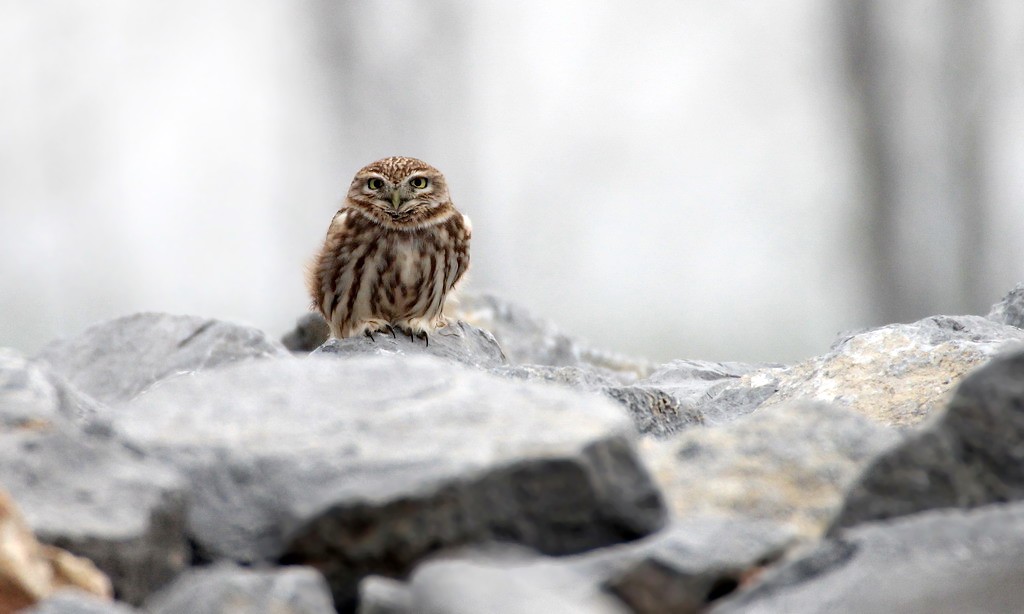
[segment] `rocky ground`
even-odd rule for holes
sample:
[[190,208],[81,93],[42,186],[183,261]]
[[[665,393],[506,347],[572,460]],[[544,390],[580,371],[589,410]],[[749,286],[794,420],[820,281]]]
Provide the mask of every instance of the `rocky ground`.
[[189,316],[138,314],[99,324],[75,338],[56,341],[31,358],[6,348],[0,356],[0,612],[77,613],[496,613],[1013,612],[1024,600],[1024,283],[986,316],[939,316],[847,334],[824,354],[795,365],[723,363],[683,360],[655,365],[590,348],[513,304],[492,296],[467,297],[452,325],[424,341],[390,336],[326,341],[323,323],[308,315],[281,342],[247,326]]

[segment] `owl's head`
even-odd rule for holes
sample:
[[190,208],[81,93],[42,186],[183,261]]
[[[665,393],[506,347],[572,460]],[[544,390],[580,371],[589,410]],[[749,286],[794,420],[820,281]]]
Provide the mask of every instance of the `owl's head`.
[[443,221],[454,211],[444,177],[440,171],[419,159],[395,156],[372,162],[356,173],[348,192],[347,205],[363,212],[383,225],[394,228],[411,228],[420,227]]

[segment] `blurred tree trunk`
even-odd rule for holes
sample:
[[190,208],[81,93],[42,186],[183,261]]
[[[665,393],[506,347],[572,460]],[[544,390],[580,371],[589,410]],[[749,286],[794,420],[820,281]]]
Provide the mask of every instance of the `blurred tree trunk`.
[[843,57],[849,85],[855,143],[859,154],[865,207],[865,260],[869,276],[875,322],[907,321],[938,312],[983,312],[990,301],[979,292],[986,278],[986,225],[988,206],[985,198],[983,133],[985,118],[983,101],[986,4],[956,0],[918,0],[895,4],[881,0],[864,0],[838,3]]

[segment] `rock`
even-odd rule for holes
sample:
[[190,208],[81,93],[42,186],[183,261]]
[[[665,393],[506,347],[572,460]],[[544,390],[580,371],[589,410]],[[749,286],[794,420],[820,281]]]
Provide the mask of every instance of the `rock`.
[[[610,379],[613,384],[627,384],[647,375],[652,368],[648,362],[585,346],[562,332],[552,323],[532,315],[525,308],[489,294],[463,293],[456,302],[450,302],[445,308],[450,320],[463,321],[471,327],[476,327],[492,333],[501,349],[506,361],[513,364],[579,368]],[[295,328],[282,338],[284,345],[297,353],[313,351],[328,341],[329,330],[324,318],[315,312],[299,317]],[[359,350],[371,349],[358,345]]]
[[830,402],[849,408],[881,424],[900,426],[915,425],[935,410],[944,406],[952,389],[967,372],[983,363],[1010,345],[1024,341],[1024,331],[977,316],[935,316],[910,324],[895,324],[858,333],[841,339],[829,353],[787,369],[779,375],[778,392],[763,404],[769,406],[799,398]]
[[895,431],[875,424],[843,408],[819,403],[791,403],[758,410],[734,422],[717,427],[684,431],[665,441],[646,440],[641,443],[641,451],[670,508],[680,518],[705,515],[771,520],[789,525],[800,535],[815,537],[822,533],[842,503],[843,494],[865,465],[879,452],[900,440]]
[[[770,375],[779,369],[777,365],[749,365],[738,363],[718,363],[678,360],[660,367],[648,378],[626,385],[621,385],[621,379],[606,370],[593,366],[508,365],[492,369],[492,373],[516,379],[545,381],[581,390],[600,392],[623,405],[642,434],[663,438],[693,426],[722,424],[753,411],[757,406],[776,391],[776,380]],[[768,374],[754,377],[750,374]]]
[[358,578],[373,573],[401,577],[424,555],[441,547],[498,538],[520,542],[553,554],[571,553],[639,537],[660,527],[665,514],[658,493],[632,450],[635,431],[619,407],[600,397],[502,379],[446,361],[424,356],[364,356],[342,360],[311,355],[308,359],[255,362],[165,381],[117,412],[114,427],[136,445],[176,464],[190,474],[194,500],[189,524],[195,540],[207,555],[252,562],[281,560],[298,564],[311,562],[327,576],[340,610],[351,609]]
[[559,330],[555,325],[532,314],[523,307],[490,294],[462,293],[455,310],[460,318],[493,334],[510,362],[514,364],[521,364],[594,368],[617,379],[619,384],[625,384],[647,375],[651,368],[649,362],[623,356],[616,353],[587,347]]
[[117,404],[129,400],[166,377],[184,375],[238,361],[256,358],[288,356],[286,348],[256,329],[227,322],[193,316],[182,316],[154,313],[141,313],[116,319],[93,326],[77,337],[47,344],[37,357],[50,365],[53,371],[67,379],[77,388],[93,398],[107,404]]
[[551,561],[519,563],[490,560],[442,560],[425,564],[416,570],[411,580],[414,607],[403,614],[429,613],[434,614],[528,614],[543,613],[578,614],[627,614],[627,610],[617,600],[603,592],[600,587],[569,567]]
[[172,583],[146,601],[146,611],[150,614],[220,614],[229,612],[233,614],[335,614],[330,591],[325,579],[315,570],[308,567],[289,567],[263,570],[247,569],[222,564],[211,567],[193,569],[183,574]]
[[185,508],[185,483],[176,472],[124,447],[115,441],[64,428],[53,427],[46,429],[22,429],[0,433],[0,481],[19,503],[29,524],[41,540],[90,559],[109,576],[119,598],[137,604],[150,592],[172,577],[188,563],[189,551],[184,532]]
[[387,585],[388,595],[401,595],[391,601],[397,605],[390,609],[374,609],[380,601],[369,589],[369,601],[359,611],[410,614],[420,612],[485,612],[505,614],[539,612],[697,612],[721,594],[726,594],[752,573],[780,557],[793,542],[793,535],[775,524],[702,517],[678,523],[636,542],[594,550],[580,555],[554,558],[509,549],[481,549],[429,561],[417,567],[408,586],[392,581]]
[[640,433],[663,437],[693,425],[703,424],[703,415],[699,412],[683,410],[674,397],[657,388],[632,385],[617,385],[616,380],[593,367],[556,367],[544,365],[509,365],[491,369],[492,373],[513,379],[540,381],[557,384],[583,391],[600,392],[624,406],[629,413]]
[[1024,350],[995,359],[966,378],[957,389],[946,411],[896,446],[874,459],[852,487],[841,510],[834,521],[834,528],[848,527],[861,522],[899,516],[942,507],[973,507],[995,502],[1024,500]]
[[90,562],[54,547],[41,545],[34,536],[9,495],[0,490],[0,612],[10,612],[27,607],[47,597],[62,587],[76,587],[95,595],[109,599],[112,591],[109,580]]
[[451,360],[475,367],[486,369],[504,364],[506,360],[493,336],[487,332],[461,321],[451,321],[449,325],[429,334],[427,341],[415,338],[411,339],[396,331],[396,335],[376,334],[372,337],[359,336],[342,339],[331,338],[312,353],[315,354],[349,356],[372,355],[431,355]]
[[581,390],[596,391],[606,387],[618,386],[619,382],[610,375],[595,369],[576,366],[557,366],[529,364],[527,365],[505,365],[490,369],[491,373],[504,377],[526,381],[541,381],[565,386]]
[[1015,286],[1002,300],[993,305],[991,310],[987,318],[994,321],[1019,328],[1024,328],[1024,283],[1020,283]]
[[288,349],[293,352],[302,354],[311,352],[325,343],[330,338],[330,329],[325,319],[319,313],[311,312],[303,315],[297,320],[295,328],[284,335],[281,340],[282,344]]
[[763,363],[753,364],[730,362],[719,363],[706,361],[676,360],[660,366],[647,378],[638,382],[635,386],[662,391],[677,401],[679,412],[700,417],[696,422],[712,426],[727,423],[753,411],[763,402],[778,390],[777,375],[783,370],[781,365]]
[[704,424],[704,415],[699,411],[682,407],[674,397],[657,388],[633,385],[629,386],[608,387],[601,390],[605,394],[620,403],[626,408],[640,433],[660,437],[666,437],[689,427]]
[[517,379],[546,381],[582,390],[600,392],[622,404],[627,410],[641,434],[664,438],[692,426],[723,424],[751,412],[777,390],[777,382],[773,375],[780,369],[779,365],[731,363],[716,363],[701,361],[678,360],[661,366],[645,379],[626,385],[606,370],[591,366],[510,365],[492,369],[492,373]]
[[0,481],[18,501],[30,526],[42,540],[91,559],[110,577],[119,596],[137,603],[149,592],[178,572],[187,562],[189,551],[184,537],[184,482],[176,472],[127,448],[110,437],[109,426],[95,420],[95,410],[82,408],[98,405],[34,363],[6,350],[0,353]]
[[100,405],[76,390],[65,381],[11,349],[0,348],[0,430],[23,428],[28,429],[50,428],[56,424],[74,423],[85,428],[94,423],[99,412]]
[[713,614],[749,614],[795,612],[806,614],[842,612],[897,612],[901,614],[973,614],[1018,612],[1024,599],[1024,505],[1019,503],[1011,505],[994,505],[970,511],[934,511],[891,521],[862,525],[824,541],[808,553],[764,575],[760,583],[713,608]]
[[614,555],[605,561],[593,561],[614,571],[601,583],[627,605],[634,614],[656,614],[667,612],[681,614],[703,612],[708,605],[733,591],[765,566],[778,560],[795,542],[795,534],[783,526],[767,522],[734,520],[708,517],[677,522],[668,530],[633,547],[617,547],[623,553]]
[[23,614],[133,614],[139,612],[125,604],[98,598],[82,591],[65,589],[59,591],[52,596],[40,602],[34,607],[23,611]]
[[366,576],[359,584],[359,602],[357,614],[408,614],[414,610],[412,593],[404,583],[393,579],[380,576]]

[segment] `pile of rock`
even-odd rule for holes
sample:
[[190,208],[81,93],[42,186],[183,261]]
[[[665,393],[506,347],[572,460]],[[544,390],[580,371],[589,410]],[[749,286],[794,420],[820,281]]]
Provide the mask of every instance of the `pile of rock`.
[[656,612],[1013,611],[1024,594],[1024,384],[1023,284],[986,317],[943,316],[846,335],[825,355],[794,366],[676,361],[661,366],[590,349],[519,307],[490,296],[470,297],[453,323],[424,341],[383,335],[326,341],[322,321],[307,316],[281,344],[253,328],[193,317],[143,313],[98,325],[76,338],[54,342],[33,358],[0,350],[0,599],[0,612],[31,605],[36,612],[365,612]]

